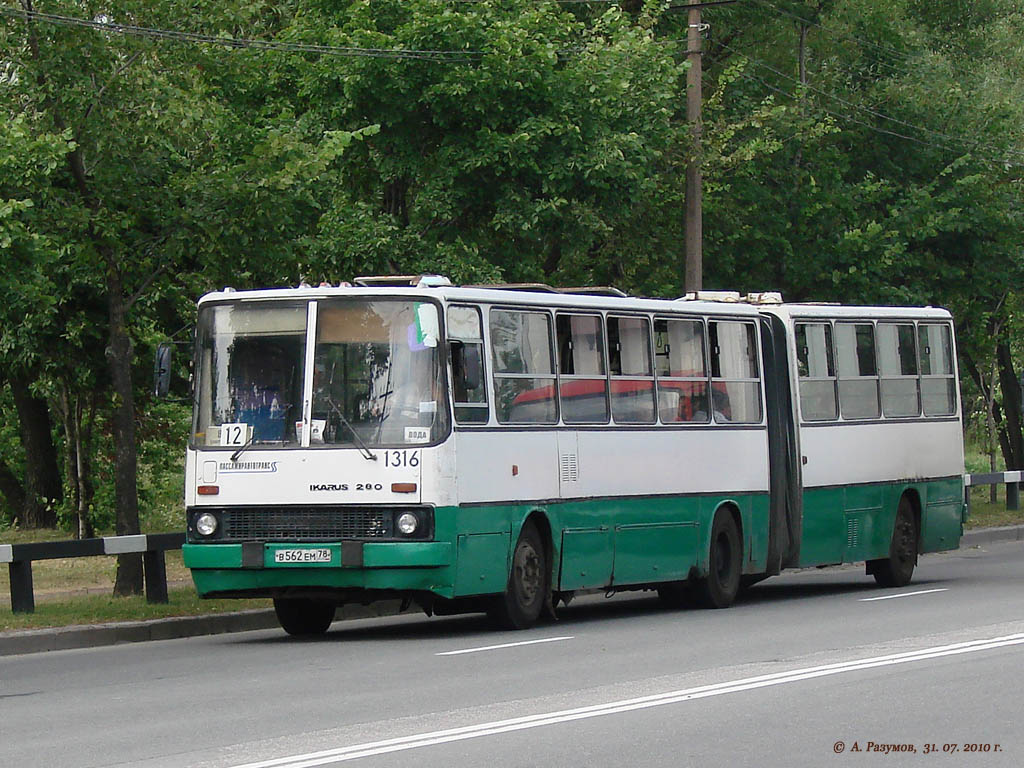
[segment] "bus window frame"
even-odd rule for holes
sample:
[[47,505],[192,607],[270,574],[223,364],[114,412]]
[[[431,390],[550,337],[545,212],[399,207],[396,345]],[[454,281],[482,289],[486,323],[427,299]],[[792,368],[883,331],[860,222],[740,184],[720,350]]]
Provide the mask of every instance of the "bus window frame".
[[[694,425],[704,426],[713,423],[711,401],[713,397],[710,370],[710,346],[708,329],[709,315],[675,315],[653,314],[651,327],[652,361],[656,384],[656,407],[659,424],[670,427],[682,427]],[[658,321],[695,323],[702,328],[701,350],[704,375],[700,377],[694,376],[685,377],[663,376],[658,371],[656,338]],[[686,382],[703,382],[705,387],[705,398],[709,401],[705,420],[688,420],[666,421],[662,418],[661,407],[661,381],[688,383]]]
[[[764,376],[761,346],[761,337],[759,324],[749,318],[725,316],[709,316],[705,318],[707,331],[706,342],[709,351],[708,368],[711,384],[711,410],[714,415],[714,423],[725,426],[748,426],[765,425],[766,409],[764,389]],[[711,323],[733,323],[753,328],[754,355],[753,360],[757,374],[755,378],[727,378],[714,375],[714,356],[716,352],[711,346]],[[755,421],[736,421],[732,419],[719,418],[719,411],[714,406],[714,385],[717,381],[724,385],[731,383],[754,384],[758,399],[759,419]]]
[[[817,423],[835,422],[840,420],[842,411],[839,395],[839,372],[834,322],[828,320],[799,318],[793,322],[793,341],[796,348],[795,362],[797,367],[797,402],[801,421]],[[826,330],[827,335],[826,344],[827,365],[831,363],[833,375],[821,376],[804,375],[800,368],[800,348],[798,339],[799,329],[810,325],[823,326]],[[821,417],[812,417],[806,414],[804,406],[803,382],[831,382],[834,408],[833,415]]]
[[[606,426],[612,423],[610,395],[610,363],[608,351],[606,321],[607,313],[600,311],[590,311],[574,308],[559,308],[554,311],[553,337],[555,351],[554,366],[557,379],[557,394],[559,423],[566,426]],[[564,317],[570,320],[570,335],[571,333],[571,317],[586,317],[596,319],[601,348],[599,357],[603,370],[603,374],[563,374],[559,330],[559,319]],[[603,420],[566,420],[566,411],[562,402],[562,381],[596,381],[600,378],[604,383],[605,416]]]
[[[874,320],[875,331],[876,357],[878,368],[880,400],[880,406],[883,418],[893,420],[910,420],[923,418],[923,406],[921,392],[921,370],[918,345],[918,319],[896,319],[880,318]],[[910,327],[912,331],[912,338],[914,346],[914,356],[915,372],[911,374],[887,375],[883,374],[879,325],[893,326],[896,330],[897,345],[899,341],[899,327]],[[917,406],[916,413],[898,414],[890,414],[886,412],[886,403],[885,382],[890,381],[897,382],[911,380],[915,380],[915,391]],[[897,356],[899,353],[899,346],[897,346]]]
[[[957,369],[955,357],[956,353],[953,328],[949,322],[922,320],[916,322],[915,335],[917,342],[919,389],[921,412],[923,418],[935,418],[952,417],[958,415],[960,406]],[[931,373],[923,374],[921,342],[921,329],[932,326],[945,329],[948,346],[951,373],[937,374]],[[952,382],[952,411],[947,413],[928,413],[925,405],[924,380]]]
[[[487,305],[485,336],[485,351],[491,362],[490,393],[492,397],[494,422],[498,425],[509,428],[523,428],[550,429],[558,427],[561,423],[561,415],[559,407],[558,389],[557,358],[555,346],[555,330],[554,313],[550,309],[528,305],[502,304]],[[548,318],[548,344],[552,370],[552,374],[539,376],[531,373],[521,374],[499,373],[494,357],[494,350],[491,317],[494,312],[515,312],[542,315]],[[556,418],[552,421],[506,421],[499,418],[497,378],[508,379],[527,379],[550,378],[553,391],[553,398]]]
[[[489,344],[484,313],[485,305],[457,302],[445,304],[444,321],[445,338],[448,345],[447,373],[449,380],[453,426],[464,427],[487,427],[493,418],[492,399],[487,361]],[[461,402],[456,399],[456,384],[452,353],[453,343],[480,343],[480,385],[483,396],[483,403]],[[454,309],[467,309],[475,312],[478,320],[480,335],[479,339],[456,339],[451,337],[450,325],[448,321],[448,312]],[[487,417],[482,421],[460,421],[457,415],[458,408],[483,411]]]
[[[621,425],[626,427],[647,426],[657,426],[659,422],[658,393],[653,332],[654,322],[650,314],[631,314],[623,312],[607,311],[603,317],[606,341],[607,370],[610,420],[613,425]],[[617,374],[612,373],[609,322],[613,320],[642,320],[647,326],[646,340],[649,375]],[[653,411],[653,418],[645,421],[620,421],[615,418],[613,383],[617,380],[626,381],[649,381],[651,385],[651,396]]]
[[[839,403],[839,421],[861,422],[866,421],[876,422],[885,418],[882,406],[881,395],[881,379],[878,352],[877,320],[870,318],[845,318],[838,320],[832,320],[833,330],[833,343],[835,347],[836,372]],[[838,334],[837,329],[840,325],[853,327],[860,326],[867,326],[871,329],[872,339],[872,354],[875,374],[866,376],[843,376],[840,371],[839,356]],[[875,398],[877,409],[875,416],[846,416],[843,409],[842,382],[858,382],[871,380],[874,384]],[[856,354],[856,330],[854,330],[854,349]]]

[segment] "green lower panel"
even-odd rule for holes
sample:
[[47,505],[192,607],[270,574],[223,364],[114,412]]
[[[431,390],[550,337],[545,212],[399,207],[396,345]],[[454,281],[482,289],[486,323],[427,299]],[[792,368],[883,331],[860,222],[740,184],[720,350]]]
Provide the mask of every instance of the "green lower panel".
[[625,526],[617,526],[615,533],[615,562],[613,584],[617,585],[685,579],[691,567],[697,560],[699,525],[695,522],[689,523]]
[[803,497],[803,517],[800,565],[805,567],[844,562],[857,562],[882,558],[888,555],[897,510],[904,493],[910,497],[915,509],[920,512],[920,552],[932,552],[957,548],[962,534],[963,479],[959,476],[922,482],[877,484],[805,490]]
[[457,536],[457,564],[455,594],[462,596],[493,593],[504,590],[508,574],[509,532],[502,532],[478,534],[465,534]]
[[[499,593],[506,587],[511,556],[524,521],[533,513],[540,513],[540,527],[551,548],[551,583],[564,591],[685,579],[693,570],[706,572],[711,520],[717,509],[728,501],[739,510],[742,526],[745,573],[763,572],[767,547],[768,498],[765,494],[730,497],[656,497],[580,500],[557,503],[436,508],[435,513],[435,542],[366,542],[361,548],[350,543],[247,545],[244,564],[242,544],[188,544],[183,548],[185,565],[191,569],[199,593],[266,594],[274,589],[295,587],[409,591],[426,590],[447,598]],[[276,562],[274,553],[282,549],[330,549],[330,559],[317,563]]]
[[924,551],[942,551],[958,548],[963,531],[964,486],[961,478],[952,478],[947,480],[934,482],[929,486],[922,529],[922,547]]
[[562,558],[558,584],[561,591],[568,591],[603,587],[611,583],[614,558],[614,535],[610,526],[605,525],[590,529],[565,529],[562,534]]

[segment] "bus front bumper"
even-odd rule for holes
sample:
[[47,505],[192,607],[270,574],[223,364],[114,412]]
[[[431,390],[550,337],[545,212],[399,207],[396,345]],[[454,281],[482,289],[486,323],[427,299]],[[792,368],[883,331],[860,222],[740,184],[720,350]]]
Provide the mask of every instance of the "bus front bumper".
[[[184,544],[183,549],[184,565],[190,569],[200,596],[215,596],[219,594],[270,594],[282,588],[313,588],[397,591],[401,592],[428,591],[444,596],[451,596],[453,555],[451,542],[345,542],[289,544],[256,542],[240,544]],[[311,561],[301,562],[297,559],[307,554]]]

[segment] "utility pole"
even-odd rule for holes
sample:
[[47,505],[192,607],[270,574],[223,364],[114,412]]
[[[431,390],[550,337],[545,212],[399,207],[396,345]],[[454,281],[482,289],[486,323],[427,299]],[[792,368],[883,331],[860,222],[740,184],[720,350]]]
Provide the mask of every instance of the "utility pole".
[[702,194],[701,145],[702,63],[701,8],[703,4],[698,0],[689,0],[688,19],[687,52],[690,65],[687,75],[687,119],[690,125],[693,142],[693,155],[687,165],[686,174],[685,259],[685,292],[701,291],[702,287],[703,256],[702,251]]

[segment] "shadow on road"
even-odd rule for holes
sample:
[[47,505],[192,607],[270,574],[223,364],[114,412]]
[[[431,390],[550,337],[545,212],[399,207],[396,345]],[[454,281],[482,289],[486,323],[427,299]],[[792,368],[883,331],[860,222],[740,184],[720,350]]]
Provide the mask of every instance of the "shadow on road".
[[[496,630],[485,614],[470,614],[458,616],[428,617],[414,609],[402,614],[375,619],[336,622],[326,635],[310,638],[295,638],[283,634],[244,640],[254,645],[374,642],[415,642],[445,638],[459,638],[468,646],[498,644],[529,639],[530,633]],[[904,589],[883,589],[858,572],[855,581],[848,579],[853,573],[843,573],[844,580],[807,580],[797,573],[795,578],[768,579],[743,590],[730,611],[756,610],[760,606],[822,598],[838,598],[851,596],[878,597],[909,591],[931,589],[946,582],[942,580],[916,580]],[[613,593],[609,599],[600,594],[585,595],[557,609],[558,620],[543,620],[536,629],[572,632],[577,627],[594,622],[610,623],[633,620],[638,617],[669,618],[681,615],[712,618],[716,612],[697,607],[673,608],[664,606],[653,591]]]

